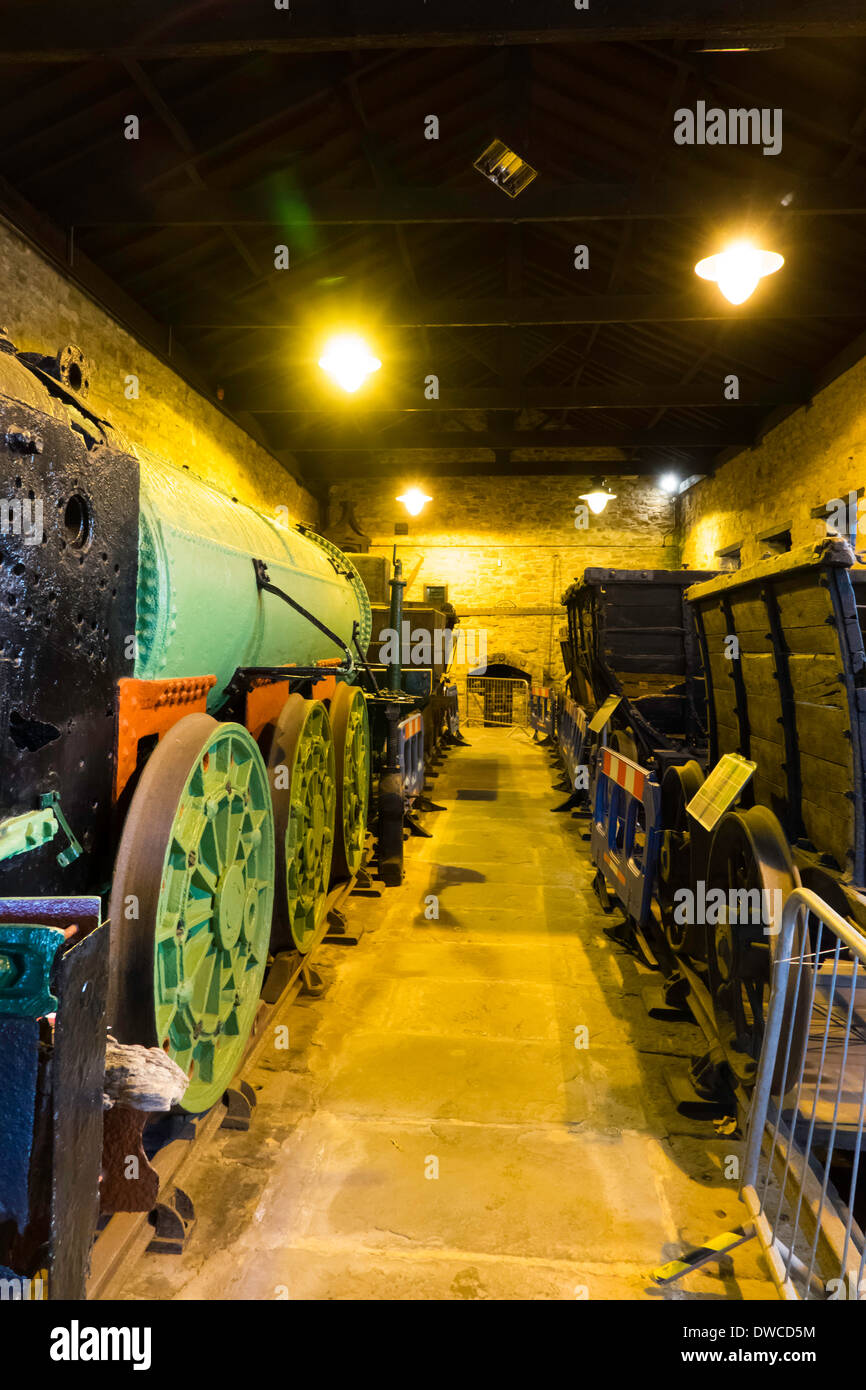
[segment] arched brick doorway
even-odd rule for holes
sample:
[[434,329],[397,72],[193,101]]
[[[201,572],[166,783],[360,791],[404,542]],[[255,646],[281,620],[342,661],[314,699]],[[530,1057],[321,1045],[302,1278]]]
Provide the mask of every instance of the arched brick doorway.
[[515,724],[525,724],[528,716],[527,688],[531,686],[531,674],[519,663],[523,660],[518,654],[505,651],[496,651],[489,655],[483,676],[473,676],[471,671],[467,678],[467,698],[470,722],[481,723],[486,727],[510,727]]

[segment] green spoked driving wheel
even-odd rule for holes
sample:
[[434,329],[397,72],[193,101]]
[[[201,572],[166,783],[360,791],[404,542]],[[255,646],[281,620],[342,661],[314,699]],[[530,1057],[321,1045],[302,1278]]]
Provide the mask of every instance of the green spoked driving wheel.
[[254,1019],[267,960],[274,890],[274,825],[267,771],[255,741],[240,724],[221,724],[203,713],[184,717],[164,736],[145,766],[125,823],[115,869],[110,906],[112,971],[109,1023],[122,1041],[162,1046],[191,1078],[181,1106],[190,1113],[205,1110],[218,1100],[235,1073]]
[[337,798],[336,831],[333,862],[333,877],[337,880],[351,878],[359,871],[363,858],[369,802],[370,742],[367,704],[363,693],[358,687],[340,683],[330,704],[330,718],[334,742]]
[[303,953],[310,951],[324,915],[333,854],[336,790],[334,749],[328,715],[323,703],[292,694],[286,702],[277,721],[263,732],[260,742],[266,758],[274,809],[276,844],[276,888],[272,950],[297,949]]

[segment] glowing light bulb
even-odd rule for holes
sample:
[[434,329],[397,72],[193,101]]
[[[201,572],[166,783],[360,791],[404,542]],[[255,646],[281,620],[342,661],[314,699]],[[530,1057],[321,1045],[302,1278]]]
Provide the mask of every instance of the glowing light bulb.
[[659,486],[661,490],[667,493],[672,494],[678,490],[679,486],[679,477],[674,473],[670,472],[663,475],[659,480]]
[[609,501],[615,500],[616,495],[611,493],[606,490],[606,485],[602,484],[601,488],[595,488],[589,494],[580,494],[580,500],[586,501],[590,509],[594,514],[598,515],[603,512]]
[[382,362],[372,354],[363,339],[356,335],[344,334],[331,338],[317,364],[347,393],[355,393],[370,374],[380,369]]
[[415,487],[411,487],[402,495],[395,499],[403,503],[410,515],[415,516],[419,515],[426,503],[433,499],[420,489]]
[[723,251],[698,262],[694,271],[702,278],[715,281],[723,295],[733,304],[738,305],[746,301],[754,291],[761,279],[779,270],[785,262],[782,254],[758,249],[746,240],[740,240],[730,245]]

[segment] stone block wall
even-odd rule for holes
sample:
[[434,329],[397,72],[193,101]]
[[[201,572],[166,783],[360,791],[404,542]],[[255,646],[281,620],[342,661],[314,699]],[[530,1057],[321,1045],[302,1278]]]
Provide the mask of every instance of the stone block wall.
[[[566,617],[560,602],[562,592],[588,565],[627,568],[676,568],[679,562],[673,503],[658,488],[644,481],[617,479],[609,484],[617,496],[600,517],[591,516],[588,530],[575,529],[575,507],[590,483],[589,476],[545,476],[542,461],[526,464],[532,475],[517,477],[434,478],[423,485],[433,499],[418,518],[409,518],[397,498],[404,486],[392,480],[362,480],[335,484],[329,489],[332,515],[338,515],[340,501],[351,501],[359,525],[371,538],[371,551],[389,554],[395,544],[409,582],[406,598],[423,600],[425,584],[448,584],[448,596],[461,616],[461,627],[475,632],[476,652],[483,633],[489,664],[495,657],[530,673],[534,681],[557,682],[563,674],[558,635]],[[462,686],[469,663],[455,659],[454,672]],[[409,536],[394,536],[395,522],[408,521]],[[423,483],[423,460],[416,459],[414,480]]]
[[[279,506],[287,508],[289,520],[318,524],[319,506],[310,493],[292,478],[280,462],[219,409],[140,343],[49,260],[43,258],[29,242],[0,221],[0,321],[19,350],[36,351],[51,355],[68,342],[76,343],[93,363],[89,404],[130,439],[178,466],[187,464],[191,470],[242,501],[273,514]],[[139,377],[139,399],[127,399],[124,393],[128,375]]]
[[799,409],[770,431],[756,448],[747,450],[720,467],[716,477],[696,484],[682,499],[683,559],[694,568],[715,568],[717,550],[742,542],[742,565],[761,559],[768,547],[757,538],[773,528],[790,526],[794,546],[812,541],[826,533],[823,521],[812,516],[811,511],[862,487],[866,481],[866,360],[861,360],[818,393],[811,404]]

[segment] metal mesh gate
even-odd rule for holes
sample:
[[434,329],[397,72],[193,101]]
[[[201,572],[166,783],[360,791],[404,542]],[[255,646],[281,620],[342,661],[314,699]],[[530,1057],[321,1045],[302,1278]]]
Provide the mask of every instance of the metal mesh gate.
[[742,1192],[769,1262],[774,1282],[785,1300],[866,1300],[866,1246],[863,1202],[859,1186],[866,1114],[866,1042],[864,1038],[864,976],[866,972],[866,939],[813,892],[800,887],[791,893],[784,907],[772,994],[750,1118]]
[[466,686],[466,723],[470,725],[501,726],[506,727],[518,726],[527,727],[529,720],[529,683],[521,679],[483,676],[468,676]]

